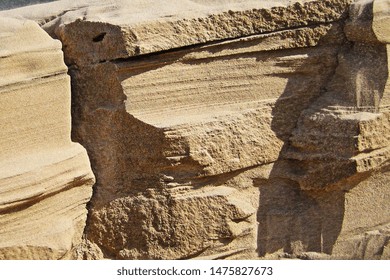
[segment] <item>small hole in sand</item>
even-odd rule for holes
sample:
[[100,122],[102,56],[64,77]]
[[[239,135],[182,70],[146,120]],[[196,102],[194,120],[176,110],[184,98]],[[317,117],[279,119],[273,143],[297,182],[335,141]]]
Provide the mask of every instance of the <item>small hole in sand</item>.
[[104,32],[96,36],[92,39],[94,43],[95,42],[99,42],[103,40],[106,34],[106,32]]

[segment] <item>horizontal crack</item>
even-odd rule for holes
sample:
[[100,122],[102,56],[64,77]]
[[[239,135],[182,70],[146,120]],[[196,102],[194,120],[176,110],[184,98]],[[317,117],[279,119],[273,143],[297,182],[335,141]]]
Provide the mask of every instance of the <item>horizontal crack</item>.
[[224,173],[214,175],[189,179],[187,179],[182,182],[176,182],[179,183],[185,183],[189,180],[191,181],[191,185],[195,188],[200,188],[209,185],[219,186],[224,184],[229,180],[247,171],[254,169],[258,167],[263,166],[274,163],[272,162],[267,162],[269,163],[265,163],[251,166],[239,169]]
[[[322,26],[327,25],[343,22],[345,20],[339,20],[335,21],[304,25],[299,26],[274,30],[261,33],[256,33],[248,35],[234,37],[224,38],[226,39],[212,40],[207,42],[188,45],[183,46],[155,52],[136,55],[126,58],[118,58],[109,61],[115,63],[126,62],[133,61],[131,60],[137,61],[143,59],[151,58],[165,54],[172,54],[178,52],[189,52],[195,49],[203,47],[215,46],[219,44],[238,42],[239,40],[246,39],[251,39],[251,38],[255,39],[259,37],[268,35],[275,34],[286,31],[293,31],[305,28],[314,28]],[[105,61],[101,61],[104,63]]]

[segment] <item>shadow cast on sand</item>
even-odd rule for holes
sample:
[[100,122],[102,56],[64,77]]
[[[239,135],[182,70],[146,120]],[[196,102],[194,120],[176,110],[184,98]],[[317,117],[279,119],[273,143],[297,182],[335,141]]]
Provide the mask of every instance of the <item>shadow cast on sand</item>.
[[[296,257],[305,252],[314,252],[332,255],[336,243],[342,232],[346,208],[346,194],[369,176],[370,172],[358,174],[356,164],[352,158],[359,153],[353,143],[345,145],[350,152],[340,149],[339,142],[345,139],[356,139],[360,132],[359,129],[352,130],[358,121],[348,123],[334,114],[325,122],[301,129],[311,121],[310,117],[319,112],[324,115],[333,108],[341,108],[349,113],[378,111],[378,102],[370,97],[376,94],[382,99],[388,74],[381,61],[388,61],[385,47],[381,45],[369,46],[344,41],[341,45],[328,45],[336,50],[335,62],[325,56],[313,64],[327,62],[321,68],[313,68],[310,50],[307,54],[309,63],[304,62],[296,72],[307,74],[310,69],[321,69],[322,73],[316,73],[323,79],[313,80],[313,75],[305,77],[292,74],[283,93],[277,101],[273,109],[272,130],[285,143],[274,165],[268,179],[254,179],[254,185],[260,189],[259,207],[257,215],[258,227],[258,256],[276,253],[286,253]],[[317,184],[317,176],[322,186],[310,186],[311,183]],[[343,131],[344,122],[346,127],[352,127],[351,131]],[[306,140],[311,137],[322,137],[317,135],[325,135],[326,139],[317,138]],[[332,117],[340,122],[340,126],[336,123],[332,123]],[[343,135],[340,141],[332,135]],[[325,144],[329,147],[326,152],[322,150]],[[334,169],[327,169],[334,161]],[[361,65],[354,66],[361,59]],[[365,93],[360,89],[365,88]]]

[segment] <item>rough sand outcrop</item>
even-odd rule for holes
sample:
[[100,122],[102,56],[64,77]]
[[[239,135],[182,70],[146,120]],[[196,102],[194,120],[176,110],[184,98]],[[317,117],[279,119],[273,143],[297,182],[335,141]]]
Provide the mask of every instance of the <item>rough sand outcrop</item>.
[[[211,258],[272,258],[276,257],[382,259],[390,259],[390,176],[389,169],[390,147],[390,96],[389,73],[390,16],[388,0],[360,1],[338,0],[308,1],[121,1],[64,1],[0,12],[0,17],[23,17],[36,21],[53,37],[61,41],[72,84],[72,140],[86,147],[96,179],[93,195],[89,204],[83,244],[73,247],[65,258],[163,259]],[[39,149],[46,151],[50,141],[37,143]],[[83,182],[85,191],[84,204],[88,199],[88,184]],[[36,68],[45,69],[54,65],[50,63]],[[22,253],[6,257],[24,257]],[[55,117],[68,119],[64,114]],[[59,190],[58,195],[68,195]],[[37,114],[42,110],[35,106]]]

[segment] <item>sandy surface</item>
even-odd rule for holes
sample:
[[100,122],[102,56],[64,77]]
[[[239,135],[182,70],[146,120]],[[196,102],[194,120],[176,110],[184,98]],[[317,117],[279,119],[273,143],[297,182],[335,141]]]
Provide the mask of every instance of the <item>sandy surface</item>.
[[[211,1],[201,0],[183,0],[181,1],[167,0],[158,1],[154,0],[123,0],[113,1],[85,0],[77,1],[63,0],[49,3],[34,5],[0,12],[0,16],[7,16],[32,19],[43,24],[49,22],[54,18],[61,17],[64,23],[74,20],[78,18],[90,21],[101,21],[119,24],[128,23],[129,25],[138,24],[159,19],[193,18],[206,16],[229,10],[239,11],[256,8],[267,8],[275,6],[283,6],[288,5],[291,1],[287,0],[257,1],[233,0],[215,0]],[[299,1],[302,3],[311,1]]]

